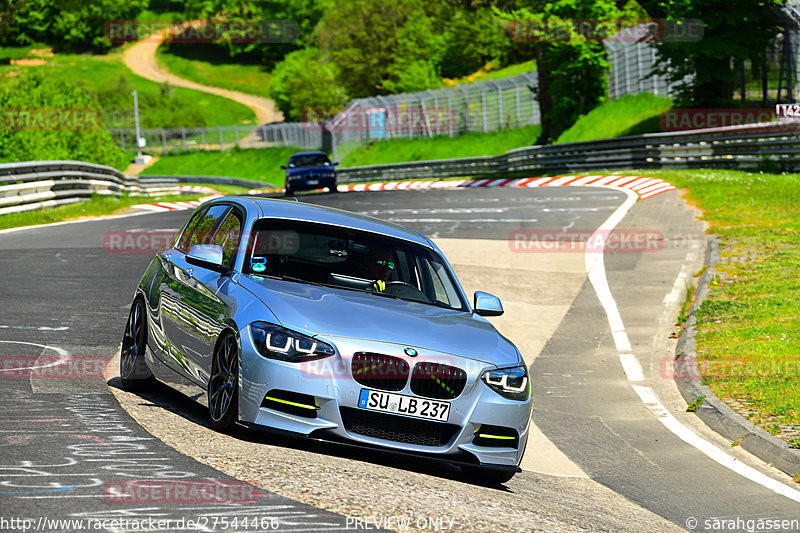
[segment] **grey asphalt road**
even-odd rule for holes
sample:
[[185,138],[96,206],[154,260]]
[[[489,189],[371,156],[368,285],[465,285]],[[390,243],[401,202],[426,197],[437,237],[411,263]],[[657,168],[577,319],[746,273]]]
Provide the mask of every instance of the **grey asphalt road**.
[[[718,465],[672,435],[641,402],[625,380],[603,310],[588,282],[580,291],[570,311],[534,363],[535,421],[548,438],[594,480],[561,480],[525,471],[509,483],[509,491],[531,507],[530,523],[515,523],[511,529],[637,531],[670,530],[630,501],[685,528],[689,517],[698,518],[698,530],[711,530],[703,520],[714,518],[800,518],[800,506]],[[110,482],[157,479],[158,472],[179,472],[183,480],[231,482],[233,478],[179,453],[150,436],[116,404],[103,379],[33,381],[9,378],[0,380],[0,399],[5,407],[0,422],[0,508],[4,517],[56,518],[139,517],[153,511],[172,519],[205,517],[210,521],[241,517],[245,507],[256,516],[278,517],[284,530],[346,527],[344,516],[321,510],[315,497],[287,499],[261,487],[257,504],[204,506],[182,502],[132,507],[109,501],[104,489]],[[0,348],[4,363],[34,356],[44,363],[59,355],[55,348],[76,356],[108,360],[117,349],[133,290],[151,256],[109,253],[102,245],[108,231],[139,229],[177,229],[190,214],[184,211],[57,226],[0,235]],[[547,188],[395,192],[301,196],[302,200],[360,211],[413,227],[434,238],[507,240],[511,231],[532,228],[593,230],[623,202],[624,194],[603,189]],[[623,223],[628,229],[661,229],[672,247],[657,253],[606,254],[610,284],[649,382],[672,408],[668,379],[658,373],[670,351],[662,304],[700,232],[673,192],[637,204]],[[170,410],[201,434],[202,412],[171,391],[158,391],[139,400],[141,411],[163,409],[168,402],[182,407]],[[443,467],[410,465],[412,471],[431,476],[419,489],[438,493],[437,486],[468,493],[471,488]],[[383,474],[391,481],[396,465],[339,450],[329,452],[372,470],[365,491]],[[497,489],[483,488],[474,497],[490,499]],[[243,436],[239,439],[258,447],[260,439]],[[301,447],[287,447],[293,453],[305,453]],[[714,528],[719,531],[741,531],[735,528]],[[617,498],[601,484],[622,495]]]

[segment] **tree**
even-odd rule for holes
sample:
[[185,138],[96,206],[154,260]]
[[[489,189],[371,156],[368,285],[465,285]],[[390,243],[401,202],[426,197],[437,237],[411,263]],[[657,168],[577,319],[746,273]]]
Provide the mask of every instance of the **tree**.
[[755,65],[762,68],[766,66],[766,52],[771,42],[781,30],[779,21],[771,10],[783,4],[783,0],[654,0],[641,2],[648,13],[660,15],[672,20],[685,19],[698,19],[702,21],[704,33],[701,42],[682,41],[678,39],[668,39],[655,43],[659,60],[655,72],[665,75],[670,81],[679,83],[677,96],[680,104],[706,107],[730,105],[739,74],[738,67],[740,61],[749,60]]
[[534,0],[522,2],[525,6],[515,11],[505,12],[495,9],[498,15],[509,21],[509,30],[515,43],[513,53],[517,56],[532,57],[537,61],[538,85],[533,89],[539,104],[542,119],[542,134],[537,142],[544,143],[552,142],[580,116],[598,105],[605,99],[607,92],[606,72],[609,67],[602,42],[591,35],[578,31],[574,23],[578,20],[590,20],[602,22],[607,21],[612,28],[620,13],[612,0],[597,0],[590,2],[579,0]]
[[230,34],[224,34],[216,45],[225,49],[229,57],[246,56],[255,58],[263,65],[272,68],[290,52],[306,47],[314,46],[316,42],[315,31],[325,11],[333,5],[334,0],[187,0],[187,14],[193,18],[226,22],[267,23],[262,28],[263,32],[255,42],[248,42],[230,38]]
[[340,70],[342,83],[353,97],[361,97],[397,91],[407,91],[428,88],[439,79],[436,67],[440,62],[442,39],[435,20],[425,8],[437,9],[441,7],[435,2],[426,4],[423,0],[352,0],[327,11],[323,17],[319,30],[320,47],[336,64]]
[[110,49],[113,44],[105,34],[106,24],[113,20],[127,20],[135,18],[148,4],[148,0],[94,0],[87,2],[80,0],[21,0],[18,4],[18,10],[9,25],[4,42],[17,45],[28,45],[40,42],[50,44],[60,50],[89,50],[102,51]]
[[455,11],[448,24],[444,35],[445,49],[441,62],[441,72],[443,76],[450,78],[458,78],[476,72],[488,62],[500,63],[504,58],[509,47],[510,41],[498,19],[489,8],[481,8],[474,11],[459,10]]

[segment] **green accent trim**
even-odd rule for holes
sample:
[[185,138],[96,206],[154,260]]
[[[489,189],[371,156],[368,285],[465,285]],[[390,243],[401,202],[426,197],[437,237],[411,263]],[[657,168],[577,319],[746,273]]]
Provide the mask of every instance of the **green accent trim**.
[[298,403],[272,397],[265,396],[265,400],[268,400],[293,406],[301,408],[316,410],[319,407],[315,406],[310,406],[303,404]]
[[483,438],[493,439],[508,440],[514,440],[517,438],[513,436],[503,436],[484,434],[477,434],[478,437]]

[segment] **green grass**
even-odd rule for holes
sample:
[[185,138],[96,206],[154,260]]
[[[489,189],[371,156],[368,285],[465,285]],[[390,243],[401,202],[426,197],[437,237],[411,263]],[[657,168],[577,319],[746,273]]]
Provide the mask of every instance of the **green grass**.
[[283,186],[284,171],[279,166],[286,164],[291,154],[303,149],[289,147],[261,149],[231,150],[221,152],[196,152],[162,157],[159,161],[144,171],[143,175],[196,175],[225,176],[271,183],[277,186]]
[[430,138],[398,139],[379,141],[351,150],[343,159],[342,166],[357,166],[400,162],[494,155],[501,154],[511,149],[533,145],[542,130],[539,125],[533,125],[520,128],[502,130],[488,133],[471,132],[457,137],[441,136]]
[[256,63],[235,62],[215,46],[194,44],[188,45],[175,44],[169,47],[163,46],[157,50],[157,59],[161,67],[180,77],[205,85],[238,91],[259,96],[267,97],[268,89],[273,76]]
[[184,201],[195,199],[201,196],[195,195],[183,195],[161,196],[157,198],[149,197],[134,197],[125,195],[121,197],[94,195],[90,200],[64,206],[33,211],[0,215],[0,229],[4,229],[16,227],[45,224],[88,217],[116,214],[132,205],[155,202]]
[[[7,88],[13,89],[15,77],[27,70],[36,69],[56,79],[66,79],[96,96],[103,110],[104,124],[109,127],[134,128],[132,90],[136,89],[139,95],[140,117],[143,128],[191,126],[223,126],[239,124],[254,124],[256,115],[246,106],[225,98],[193,90],[162,85],[132,74],[122,61],[122,52],[118,49],[106,55],[72,54],[58,54],[54,57],[46,59],[46,65],[34,66],[2,65],[0,60],[0,90]],[[3,50],[6,55],[11,53],[8,48]]]
[[477,72],[457,79],[444,78],[444,86],[450,86],[492,79],[497,79],[509,77],[537,70],[536,60],[528,60],[530,61],[511,65],[495,70],[486,71],[486,66]]
[[688,200],[702,208],[710,233],[720,234],[722,263],[718,268],[708,297],[698,311],[698,357],[704,380],[715,394],[726,400],[737,400],[747,406],[749,419],[777,435],[790,424],[800,424],[800,310],[800,220],[797,216],[797,200],[800,196],[800,177],[796,174],[773,174],[726,170],[683,170],[646,171],[646,175],[666,179],[680,188],[688,188]]
[[572,126],[558,137],[556,143],[576,142],[655,132],[660,131],[660,114],[672,107],[672,103],[669,99],[645,93],[634,95],[627,95],[619,99],[602,104],[585,115],[581,116]]

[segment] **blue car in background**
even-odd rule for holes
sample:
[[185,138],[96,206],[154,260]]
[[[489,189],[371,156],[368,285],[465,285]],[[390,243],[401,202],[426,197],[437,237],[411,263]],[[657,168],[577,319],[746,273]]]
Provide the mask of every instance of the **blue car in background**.
[[337,192],[337,180],[335,167],[340,163],[336,162],[332,163],[326,153],[321,151],[311,151],[307,152],[297,152],[291,156],[287,165],[281,166],[285,171],[285,196],[292,196],[296,191],[311,190],[326,188],[331,192]]

